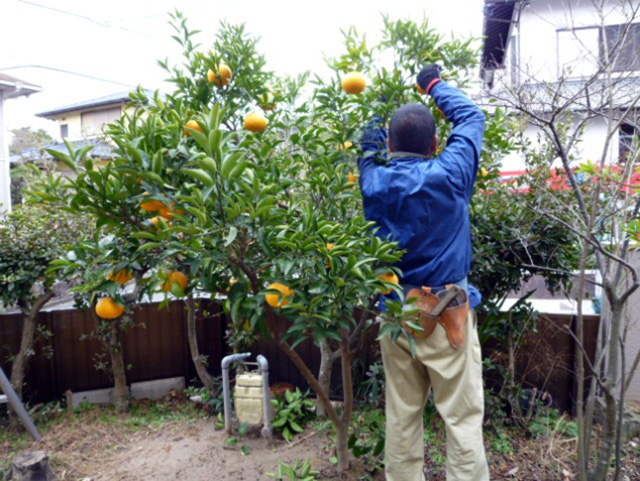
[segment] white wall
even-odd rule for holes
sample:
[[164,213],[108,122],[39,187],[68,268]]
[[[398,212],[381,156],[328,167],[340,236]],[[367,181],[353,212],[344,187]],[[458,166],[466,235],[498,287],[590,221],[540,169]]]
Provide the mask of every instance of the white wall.
[[[530,0],[529,4],[524,6],[519,15],[519,24],[512,29],[512,35],[506,55],[506,68],[502,71],[496,71],[496,89],[500,89],[500,85],[527,80],[531,83],[556,82],[560,74],[564,74],[566,78],[577,81],[594,73],[598,61],[600,36],[597,29],[589,28],[604,25],[617,25],[625,22],[625,17],[617,1],[609,1],[603,12],[605,18],[601,18],[591,0]],[[596,161],[601,160],[607,131],[607,121],[603,118],[590,121],[587,125],[577,152],[580,154],[578,163],[589,160]],[[503,171],[516,171],[524,169],[524,163],[520,155],[510,155],[503,164]],[[609,162],[615,163],[618,159],[618,133],[614,132],[605,159]],[[540,130],[529,126],[524,134],[535,144]]]
[[[513,43],[509,48],[516,48],[518,67],[533,75],[537,81],[555,81],[562,70],[573,72],[567,76],[577,78],[593,73],[599,54],[599,36],[597,30],[588,28],[625,23],[625,17],[617,1],[609,1],[603,12],[605,18],[601,18],[591,0],[532,0],[521,10],[519,26],[513,28]],[[512,57],[509,51],[507,56],[508,62]],[[511,66],[509,61],[507,72]]]

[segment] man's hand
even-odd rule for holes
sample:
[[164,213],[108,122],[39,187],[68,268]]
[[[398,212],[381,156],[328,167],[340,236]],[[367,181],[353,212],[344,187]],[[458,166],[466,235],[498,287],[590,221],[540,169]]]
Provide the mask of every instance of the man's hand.
[[424,67],[417,76],[417,82],[420,87],[428,94],[433,86],[439,81],[441,80],[440,75],[443,68],[439,65],[434,63]]

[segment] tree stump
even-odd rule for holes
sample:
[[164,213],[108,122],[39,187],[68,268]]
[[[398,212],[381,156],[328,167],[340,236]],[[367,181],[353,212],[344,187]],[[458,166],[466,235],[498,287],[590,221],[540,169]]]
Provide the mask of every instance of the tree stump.
[[11,469],[12,481],[53,481],[57,479],[49,464],[48,456],[44,451],[27,451],[20,454],[15,457],[11,465]]

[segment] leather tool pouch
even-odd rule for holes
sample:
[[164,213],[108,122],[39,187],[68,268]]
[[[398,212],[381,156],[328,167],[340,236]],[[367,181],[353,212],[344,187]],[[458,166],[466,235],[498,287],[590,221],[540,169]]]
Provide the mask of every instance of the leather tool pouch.
[[417,298],[414,304],[418,309],[417,320],[423,328],[422,332],[414,330],[410,328],[415,337],[422,337],[426,338],[430,336],[439,322],[445,329],[450,343],[454,348],[458,349],[464,345],[465,341],[466,324],[470,310],[469,299],[467,293],[463,288],[438,317],[430,314],[452,286],[448,285],[446,290],[433,294],[430,287],[423,287],[420,289],[413,289],[408,292],[406,299]]

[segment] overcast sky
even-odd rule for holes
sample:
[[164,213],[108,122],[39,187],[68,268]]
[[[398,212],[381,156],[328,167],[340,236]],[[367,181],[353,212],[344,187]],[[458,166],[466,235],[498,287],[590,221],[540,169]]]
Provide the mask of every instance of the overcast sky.
[[[282,74],[294,74],[309,70],[325,73],[324,58],[342,53],[342,36],[339,30],[353,25],[373,41],[378,37],[382,24],[382,14],[386,13],[393,19],[429,19],[431,26],[446,34],[453,32],[464,37],[481,35],[483,0],[385,0],[326,0],[322,1],[258,0],[152,0],[2,0],[0,4],[0,71],[42,87],[42,91],[27,98],[11,100],[6,103],[5,121],[8,129],[26,126],[48,129],[56,139],[60,132],[54,122],[34,117],[35,113],[125,90],[139,84],[146,88],[163,88],[164,73],[157,64],[157,59],[174,58],[180,53],[178,44],[171,39],[167,13],[178,8],[186,15],[192,28],[202,30],[196,39],[203,45],[211,45],[220,20],[246,24],[248,32],[261,38],[258,49],[267,57],[269,69]],[[40,67],[55,68],[102,79],[96,80],[46,69]]]

